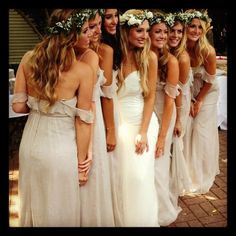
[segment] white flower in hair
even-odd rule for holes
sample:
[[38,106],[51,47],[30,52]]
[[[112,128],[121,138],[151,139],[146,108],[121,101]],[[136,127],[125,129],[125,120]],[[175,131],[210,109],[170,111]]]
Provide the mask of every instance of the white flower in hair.
[[121,25],[125,24],[125,22],[129,19],[125,19],[127,18],[127,15],[125,14],[119,16],[120,23]]
[[143,13],[143,14],[136,15],[127,13],[123,13],[125,14],[119,16],[120,21],[120,25],[124,25],[127,24],[129,26],[137,25],[141,25],[142,24],[144,20],[148,20],[152,18],[153,16],[152,12],[147,12],[146,9]]
[[193,12],[187,12],[183,13],[187,16],[188,21],[187,19],[187,24],[188,24],[193,20],[191,19],[198,18],[201,20],[206,22],[207,26],[207,28],[209,28],[212,20],[209,16],[208,17],[207,10],[204,11],[206,12],[201,12],[196,10],[191,11]]
[[62,32],[66,35],[68,35],[71,31],[73,28],[74,25],[78,33],[80,33],[80,31],[83,25],[88,18],[89,16],[89,9],[84,9],[74,15],[73,15],[70,17],[65,21],[64,20],[56,22],[55,25],[53,25],[49,27],[47,27],[47,31],[48,35],[54,35],[59,34]]
[[202,17],[202,13],[198,11],[195,12],[195,17],[200,18]]
[[57,22],[56,25],[61,28],[63,28],[62,22],[63,23],[65,22],[63,21],[61,22]]
[[146,13],[146,17],[147,19],[151,19],[153,17],[153,13],[149,11],[149,12]]
[[129,26],[133,25],[137,25],[135,24],[140,25],[142,22],[142,20],[137,19],[133,16],[131,16],[131,17],[128,21],[127,23]]
[[171,13],[167,14],[164,18],[164,21],[169,27],[173,27],[174,23],[174,15]]

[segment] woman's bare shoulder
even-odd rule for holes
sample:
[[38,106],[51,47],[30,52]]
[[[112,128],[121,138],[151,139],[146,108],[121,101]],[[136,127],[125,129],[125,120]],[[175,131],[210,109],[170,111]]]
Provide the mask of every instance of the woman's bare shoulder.
[[173,66],[178,65],[178,60],[173,54],[169,53],[168,54],[168,66]]
[[99,47],[99,53],[102,55],[106,54],[107,55],[112,55],[113,53],[113,48],[110,46],[104,43],[101,43]]
[[84,58],[89,59],[98,59],[98,55],[97,54],[94,50],[90,49],[86,49],[88,50],[84,53]]
[[85,76],[92,71],[92,70],[91,66],[87,63],[82,61],[76,61],[76,62],[73,67],[72,69],[76,71],[74,72],[76,72],[78,76],[83,76],[81,77]]
[[150,60],[155,62],[156,60],[157,62],[157,57],[156,53],[150,50],[150,55],[149,53],[150,57]]

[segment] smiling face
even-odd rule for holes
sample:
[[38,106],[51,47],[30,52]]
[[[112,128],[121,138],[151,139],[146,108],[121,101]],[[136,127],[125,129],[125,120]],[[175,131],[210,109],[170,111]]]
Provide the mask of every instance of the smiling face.
[[167,27],[165,23],[161,22],[161,23],[156,24],[152,26],[150,32],[151,44],[152,48],[156,48],[160,49],[164,47],[164,46],[167,42],[168,31]]
[[82,49],[87,49],[89,46],[91,33],[89,29],[88,22],[89,21],[86,21],[81,29],[81,32],[77,41],[77,48],[81,49],[84,50]]
[[187,35],[187,39],[194,42],[198,41],[201,36],[203,32],[203,28],[201,24],[201,21],[199,19],[195,18],[191,21],[190,25],[187,26],[187,32],[186,30]]
[[169,30],[168,40],[168,44],[171,48],[175,48],[176,47],[180,44],[181,40],[183,37],[183,33],[184,29],[182,24],[180,22],[176,22],[174,26]]
[[142,24],[136,27],[132,27],[129,32],[128,37],[129,44],[131,48],[136,48],[134,47],[140,48],[144,47],[146,41],[149,36],[148,32],[149,30],[149,24],[147,20],[145,20]]
[[97,12],[96,15],[94,19],[90,20],[89,21],[89,28],[91,32],[90,42],[94,43],[98,42],[99,39],[101,34],[101,21],[102,21],[101,17]]
[[116,29],[118,22],[118,10],[116,9],[107,9],[105,10],[104,19],[104,27],[107,32],[112,35],[115,35],[116,33]]

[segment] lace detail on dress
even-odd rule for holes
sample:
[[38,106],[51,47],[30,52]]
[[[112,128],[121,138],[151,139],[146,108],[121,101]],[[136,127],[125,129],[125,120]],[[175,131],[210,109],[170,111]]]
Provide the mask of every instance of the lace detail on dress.
[[14,103],[22,103],[27,101],[28,99],[28,95],[26,93],[22,92],[20,93],[15,93],[12,98],[11,101],[12,105]]
[[174,98],[175,100],[176,96],[178,96],[180,94],[179,90],[181,89],[179,85],[178,84],[175,86],[167,82],[164,87],[164,90],[166,94],[172,98]]

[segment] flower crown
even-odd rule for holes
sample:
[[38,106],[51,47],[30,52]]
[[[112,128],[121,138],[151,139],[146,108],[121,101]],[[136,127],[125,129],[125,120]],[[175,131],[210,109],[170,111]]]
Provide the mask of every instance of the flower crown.
[[155,14],[151,20],[150,25],[152,26],[154,24],[158,24],[162,22],[164,22],[167,26],[171,27],[173,26],[175,21],[174,20],[174,15],[171,13],[163,15],[159,14]]
[[176,12],[172,15],[174,15],[174,22],[179,21],[185,24],[186,24],[190,21],[189,20],[188,14],[181,11],[182,12]]
[[123,13],[125,14],[119,16],[120,24],[120,25],[124,25],[127,24],[129,26],[138,26],[142,24],[144,20],[149,20],[153,17],[153,13],[149,11],[144,10],[143,14],[136,15],[127,13]]
[[173,27],[175,22],[178,21],[182,22],[185,24],[190,24],[193,18],[198,18],[204,21],[208,24],[210,24],[211,20],[207,14],[208,13],[202,13],[199,11],[194,10],[193,12],[184,12],[180,11],[180,12],[171,13],[164,15],[158,15],[160,14],[154,15],[154,16],[150,23],[151,25],[156,24],[162,22],[166,23],[169,27]]
[[200,18],[199,19],[204,21],[208,24],[211,23],[212,20],[208,15],[206,11],[205,12],[201,12],[196,10],[191,11],[193,12],[186,12],[182,14],[186,14],[188,19],[187,22],[187,24],[191,24],[189,23],[193,20],[192,19],[196,18]]
[[96,15],[97,13],[101,16],[103,16],[105,12],[105,9],[88,9],[89,19],[93,19]]
[[56,35],[62,33],[63,33],[66,35],[68,35],[75,26],[77,32],[80,33],[82,27],[86,20],[88,20],[89,14],[89,9],[84,9],[70,17],[65,21],[60,21],[56,22],[54,26],[48,27],[47,28],[47,34],[50,35]]

